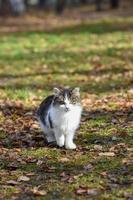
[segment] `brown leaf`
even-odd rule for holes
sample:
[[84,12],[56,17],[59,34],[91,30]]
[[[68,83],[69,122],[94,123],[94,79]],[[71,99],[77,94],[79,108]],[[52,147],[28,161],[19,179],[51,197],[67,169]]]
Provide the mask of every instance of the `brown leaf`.
[[69,178],[67,175],[66,177],[62,177],[61,180],[62,182],[66,182],[70,179]]
[[94,149],[97,151],[102,151],[103,147],[100,145],[94,145]]
[[87,194],[93,196],[99,195],[97,194],[99,193],[97,189],[87,189]]
[[113,152],[103,152],[99,153],[99,156],[104,156],[111,157],[115,156],[115,153]]
[[76,190],[76,194],[80,194],[79,195],[83,194],[87,192],[86,188],[80,188]]
[[56,168],[54,166],[48,167],[47,165],[47,169],[45,165],[45,171],[49,173],[51,173],[55,172]]
[[117,124],[118,122],[118,120],[114,118],[111,120],[112,125],[113,124]]
[[93,165],[89,164],[87,165],[85,165],[84,168],[86,171],[92,171],[93,167]]
[[132,163],[131,159],[125,158],[123,160],[122,158],[122,163],[127,165],[132,164]]
[[20,184],[18,182],[13,180],[9,180],[8,182],[7,180],[7,184],[11,185],[15,185]]
[[59,161],[62,162],[68,162],[69,160],[69,159],[65,157],[66,158],[60,158]]
[[65,177],[66,175],[65,171],[64,173],[63,171],[60,175],[61,177]]
[[30,180],[30,178],[26,176],[20,176],[18,179],[18,181],[25,181],[25,182]]
[[90,196],[94,196],[98,195],[99,191],[98,190],[94,188],[93,190],[93,188],[81,187],[76,190],[76,194],[83,195],[81,194],[86,194]]
[[107,176],[107,172],[105,171],[101,172],[100,175],[103,175],[101,176],[105,177]]
[[42,160],[38,160],[37,163],[37,165],[42,165],[43,163],[43,161]]
[[73,177],[75,180],[78,179],[78,178],[83,176],[83,173],[79,173],[81,174],[75,175]]
[[48,193],[44,190],[38,190],[38,187],[35,187],[30,191],[34,192],[32,193],[38,196],[44,196]]
[[133,198],[133,193],[128,192],[124,192],[124,197],[127,199],[132,200]]
[[68,177],[70,178],[66,181],[69,183],[73,183],[74,182],[74,178],[72,177]]
[[31,176],[35,175],[35,173],[33,172],[31,172],[26,175]]

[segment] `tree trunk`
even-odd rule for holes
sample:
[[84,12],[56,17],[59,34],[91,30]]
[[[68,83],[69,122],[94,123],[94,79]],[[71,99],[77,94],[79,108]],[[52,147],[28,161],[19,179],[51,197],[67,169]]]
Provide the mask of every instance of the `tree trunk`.
[[39,0],[39,7],[42,8],[45,6],[46,0]]
[[112,7],[114,9],[119,7],[119,0],[110,0],[111,9]]
[[1,0],[0,5],[0,15],[3,16],[10,14],[11,14],[11,6],[9,0]]
[[80,0],[82,4],[86,4],[87,2],[87,0]]
[[95,0],[96,7],[96,11],[101,11],[102,9],[102,0]]
[[57,0],[56,9],[57,13],[60,14],[64,11],[66,3],[66,0]]
[[22,15],[24,13],[25,9],[25,4],[24,0],[10,0],[11,8],[12,9],[12,13],[17,16],[20,15]]

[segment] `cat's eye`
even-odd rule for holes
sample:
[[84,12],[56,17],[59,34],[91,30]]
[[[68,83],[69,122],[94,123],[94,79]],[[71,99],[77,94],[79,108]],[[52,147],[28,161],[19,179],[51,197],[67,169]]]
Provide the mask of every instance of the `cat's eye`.
[[64,103],[64,101],[59,101],[59,102],[62,106]]
[[73,104],[76,104],[77,103],[77,99],[76,98],[72,98],[71,100]]
[[77,102],[74,100],[71,102],[74,104]]

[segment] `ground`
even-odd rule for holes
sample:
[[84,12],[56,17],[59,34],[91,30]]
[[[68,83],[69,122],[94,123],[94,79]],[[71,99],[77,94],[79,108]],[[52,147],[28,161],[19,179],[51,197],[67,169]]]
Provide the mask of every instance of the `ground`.
[[[37,19],[33,21],[34,26],[26,26],[27,33],[21,23],[19,32],[18,20],[22,22],[23,17],[16,19],[8,19],[2,26],[2,18],[0,25],[1,26],[0,43],[0,122],[0,198],[8,200],[13,199],[25,200],[44,199],[103,199],[114,200],[133,199],[133,93],[133,59],[132,55],[133,49],[133,17],[120,15],[114,10],[111,15],[110,11],[93,15],[94,19],[90,19],[81,15],[80,19],[66,18],[67,14],[59,17],[53,15],[48,17],[56,21],[48,29],[40,24],[40,31],[34,31]],[[81,88],[81,96],[84,109],[81,122],[75,141],[77,145],[77,150],[67,150],[59,148],[54,145],[48,145],[45,140],[36,119],[36,110],[41,101],[48,95],[51,94],[54,86],[68,86]],[[13,21],[15,28],[10,29],[10,22],[13,28]],[[63,19],[66,24],[61,26]]]

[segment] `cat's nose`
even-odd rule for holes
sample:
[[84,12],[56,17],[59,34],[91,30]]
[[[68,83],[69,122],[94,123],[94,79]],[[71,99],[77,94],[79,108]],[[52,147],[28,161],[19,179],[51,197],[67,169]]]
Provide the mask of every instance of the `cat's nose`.
[[65,109],[67,113],[70,109],[70,108],[66,106]]

